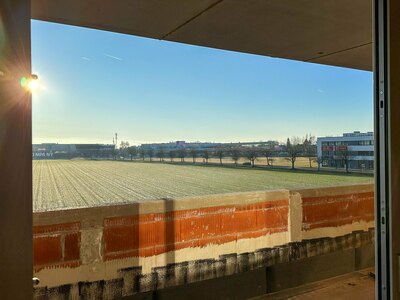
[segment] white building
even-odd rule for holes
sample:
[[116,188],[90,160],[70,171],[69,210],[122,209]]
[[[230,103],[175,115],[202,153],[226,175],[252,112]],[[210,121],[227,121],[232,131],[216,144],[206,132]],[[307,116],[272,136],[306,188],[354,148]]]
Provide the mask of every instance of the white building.
[[362,133],[358,131],[354,131],[353,133],[344,133],[343,136],[333,137],[317,137],[317,155],[323,167],[332,167],[341,168],[345,167],[346,159],[350,169],[374,169],[374,137],[373,132]]

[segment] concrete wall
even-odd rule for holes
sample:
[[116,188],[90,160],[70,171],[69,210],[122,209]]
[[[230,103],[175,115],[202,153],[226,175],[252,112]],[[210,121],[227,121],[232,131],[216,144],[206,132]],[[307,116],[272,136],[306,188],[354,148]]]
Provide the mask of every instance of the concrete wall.
[[[301,258],[334,251],[344,242],[350,247],[373,241],[369,229],[374,227],[374,207],[373,184],[328,188],[253,192],[178,199],[169,199],[112,206],[34,213],[34,274],[42,280],[34,294],[38,299],[51,292],[69,293],[73,299],[85,294],[91,297],[112,298],[233,274],[246,270],[291,260],[285,253],[297,253],[291,247],[297,243],[310,248],[303,254],[294,256]],[[356,243],[357,237],[347,237],[357,231],[367,233]],[[316,248],[313,241],[326,238],[330,241]]]
[[0,153],[0,236],[2,240],[0,244],[0,283],[1,299],[28,299],[32,290],[31,268],[32,264],[32,254],[28,249],[32,249],[32,170],[31,151],[32,137],[31,102],[32,98],[30,93],[20,86],[20,79],[24,76],[28,77],[31,73],[31,0],[0,0]]

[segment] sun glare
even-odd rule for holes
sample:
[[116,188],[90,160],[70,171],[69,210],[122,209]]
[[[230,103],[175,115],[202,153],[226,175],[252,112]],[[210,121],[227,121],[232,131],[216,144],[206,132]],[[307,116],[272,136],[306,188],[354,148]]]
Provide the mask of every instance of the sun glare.
[[35,75],[30,78],[24,77],[21,78],[20,83],[21,87],[24,88],[32,93],[33,92],[38,88],[38,77]]
[[27,86],[30,91],[32,92],[36,90],[38,86],[37,80],[31,79],[28,84]]

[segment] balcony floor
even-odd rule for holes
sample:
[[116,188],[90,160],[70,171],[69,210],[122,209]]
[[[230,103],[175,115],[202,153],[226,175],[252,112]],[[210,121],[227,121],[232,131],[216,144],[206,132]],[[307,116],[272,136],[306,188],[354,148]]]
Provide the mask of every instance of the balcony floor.
[[252,300],[289,299],[303,299],[336,300],[355,300],[359,299],[366,300],[375,299],[375,282],[373,274],[374,270],[375,269],[371,268],[360,271],[347,274],[321,281],[282,291],[276,293],[270,294],[255,298]]

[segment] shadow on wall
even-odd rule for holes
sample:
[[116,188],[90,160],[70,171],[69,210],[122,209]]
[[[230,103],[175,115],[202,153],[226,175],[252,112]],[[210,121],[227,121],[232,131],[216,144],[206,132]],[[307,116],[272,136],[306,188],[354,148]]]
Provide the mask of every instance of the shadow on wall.
[[[179,240],[180,231],[179,220],[176,215],[180,213],[175,211],[174,199],[164,198],[162,212],[153,214],[140,214],[138,207],[131,214],[138,217],[135,221],[132,245],[134,253],[130,254],[135,261],[134,264],[139,266],[120,270],[122,275],[121,288],[122,292],[121,296],[126,296],[146,291],[153,291],[154,296],[158,289],[166,288],[165,283],[170,281],[170,279],[174,279],[172,285],[184,284],[185,280],[186,272],[182,274],[181,269],[175,266],[176,258],[175,256],[176,244]],[[154,258],[153,264],[160,267],[152,267],[150,272],[144,272],[142,263],[150,257]],[[112,293],[115,298],[115,291],[117,288]]]
[[166,199],[125,204],[60,211],[34,212],[34,245],[35,263],[34,274],[43,280],[35,290],[35,299],[59,293],[73,297],[88,296],[95,299],[111,299],[146,292],[157,296],[163,289],[246,272],[254,269],[321,255],[345,249],[355,249],[374,240],[369,230],[374,224],[373,184],[290,191],[286,190],[238,193],[179,199]]

